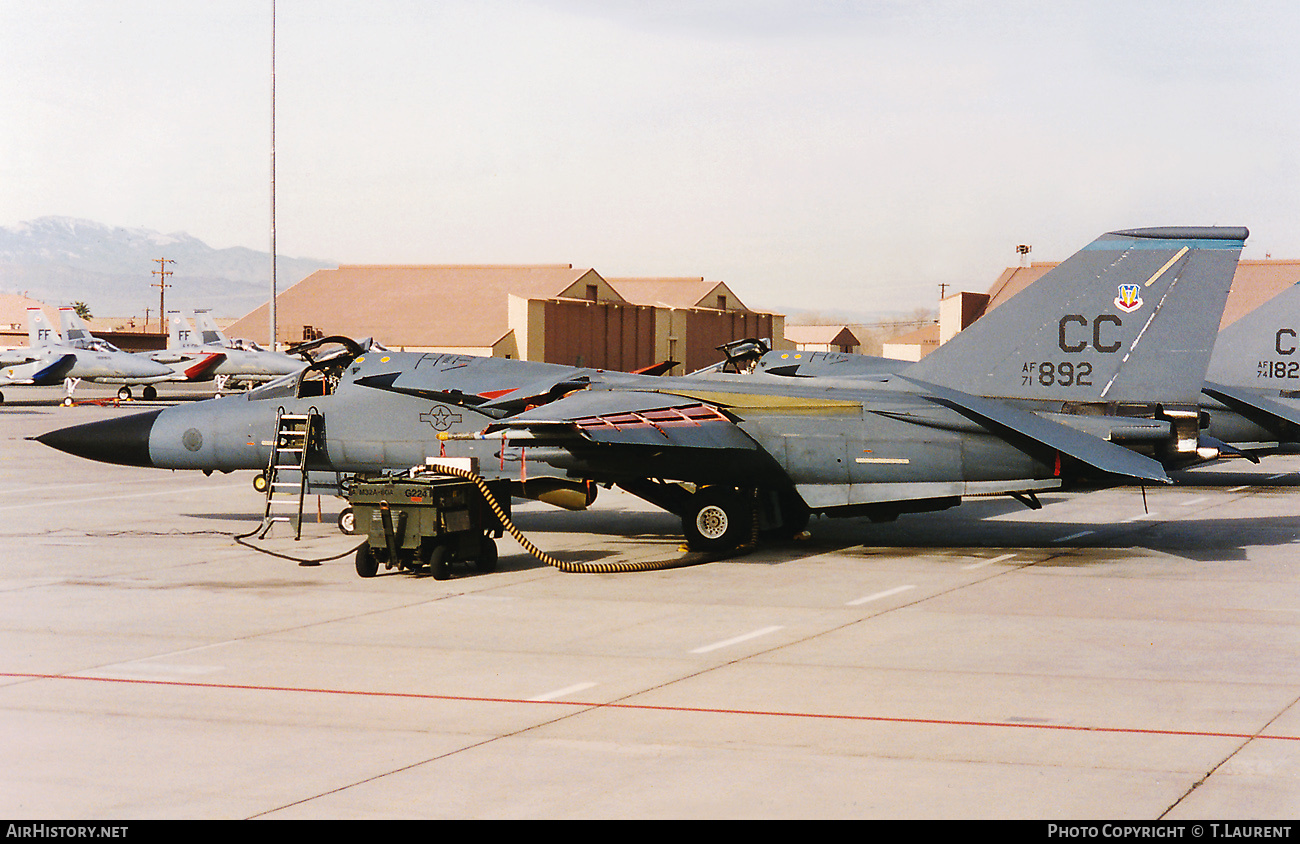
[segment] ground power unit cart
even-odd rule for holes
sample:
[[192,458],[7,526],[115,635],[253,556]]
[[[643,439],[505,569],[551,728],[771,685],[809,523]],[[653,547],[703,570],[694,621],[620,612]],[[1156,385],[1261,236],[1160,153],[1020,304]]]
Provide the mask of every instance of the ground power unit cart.
[[[449,578],[451,563],[471,563],[478,572],[493,572],[497,564],[496,538],[502,537],[505,526],[473,481],[441,473],[435,465],[408,472],[355,481],[347,494],[355,520],[355,530],[368,538],[356,551],[356,572],[363,577],[376,576],[380,566],[416,572],[428,571],[437,580]],[[486,483],[505,519],[509,520],[510,482],[506,480]]]

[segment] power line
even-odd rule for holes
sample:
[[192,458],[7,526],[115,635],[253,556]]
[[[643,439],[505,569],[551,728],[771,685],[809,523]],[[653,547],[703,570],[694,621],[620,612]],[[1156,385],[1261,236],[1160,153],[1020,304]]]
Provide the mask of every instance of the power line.
[[[166,283],[166,278],[174,273],[166,268],[166,264],[176,262],[171,259],[159,258],[152,260],[160,264],[160,269],[151,272],[159,277],[157,282],[151,285],[159,288],[160,292],[160,305],[159,312],[160,334],[166,334],[165,313],[165,289],[173,285]],[[146,331],[147,329],[147,317],[146,319]]]

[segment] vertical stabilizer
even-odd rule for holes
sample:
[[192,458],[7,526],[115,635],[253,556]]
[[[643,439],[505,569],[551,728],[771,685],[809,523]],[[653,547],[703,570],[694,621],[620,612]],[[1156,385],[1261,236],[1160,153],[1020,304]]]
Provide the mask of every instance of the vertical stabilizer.
[[197,327],[201,335],[200,340],[201,345],[211,345],[230,346],[228,339],[218,327],[208,311],[196,311],[195,316]]
[[1267,391],[1300,390],[1300,285],[1293,285],[1227,327],[1220,333],[1213,352],[1206,381],[1220,384],[1253,388]]
[[1227,295],[1248,231],[1244,228],[1177,228],[1132,229],[1105,234],[903,372],[911,378],[985,396],[1067,402],[1162,402],[1196,406]]
[[28,308],[27,315],[30,347],[37,348],[61,344],[63,340],[61,333],[51,324],[41,308]]
[[189,320],[180,311],[168,311],[168,324],[169,330],[167,348],[171,350],[195,346],[195,335]]
[[63,335],[68,343],[75,345],[79,343],[84,345],[91,342],[94,338],[85,322],[80,318],[72,308],[59,308],[60,325]]

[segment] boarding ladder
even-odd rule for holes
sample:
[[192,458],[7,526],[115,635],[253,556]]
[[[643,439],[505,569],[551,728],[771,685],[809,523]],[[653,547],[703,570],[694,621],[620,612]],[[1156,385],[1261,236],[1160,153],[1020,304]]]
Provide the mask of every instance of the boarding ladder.
[[314,407],[306,414],[285,413],[282,407],[277,415],[276,431],[266,473],[266,498],[263,523],[257,537],[262,539],[276,522],[287,522],[293,526],[295,540],[300,539],[304,499],[308,488],[307,456],[317,444],[320,434],[322,417]]

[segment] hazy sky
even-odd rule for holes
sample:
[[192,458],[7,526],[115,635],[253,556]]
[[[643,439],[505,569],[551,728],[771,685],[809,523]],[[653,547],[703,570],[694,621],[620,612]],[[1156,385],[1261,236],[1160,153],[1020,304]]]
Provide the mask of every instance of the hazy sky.
[[[604,275],[684,275],[728,282],[750,306],[777,309],[902,310],[937,302],[939,282],[984,291],[1026,242],[1038,260],[1061,260],[1105,230],[1148,225],[1247,225],[1253,231],[1243,257],[1300,257],[1300,6],[1293,2],[878,2],[766,0],[278,0],[276,42],[278,252],[350,263],[565,263],[594,267]],[[191,234],[213,245],[269,249],[271,0],[0,0],[0,225],[52,214]]]

